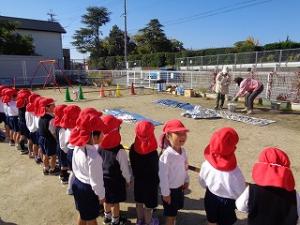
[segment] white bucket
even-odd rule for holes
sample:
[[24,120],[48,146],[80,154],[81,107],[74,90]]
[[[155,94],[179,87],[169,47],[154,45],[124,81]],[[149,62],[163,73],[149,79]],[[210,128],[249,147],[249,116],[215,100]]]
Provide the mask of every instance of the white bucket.
[[235,112],[236,110],[236,108],[237,104],[235,103],[228,103],[227,106],[228,106],[228,110],[231,112]]

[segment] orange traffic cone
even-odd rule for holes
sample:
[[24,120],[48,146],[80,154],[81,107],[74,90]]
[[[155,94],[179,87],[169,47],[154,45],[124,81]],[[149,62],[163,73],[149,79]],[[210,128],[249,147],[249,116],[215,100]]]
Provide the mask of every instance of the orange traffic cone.
[[131,95],[136,95],[134,87],[134,83],[132,81],[131,88]]
[[100,91],[100,96],[101,98],[105,97],[105,94],[103,84],[101,84]]

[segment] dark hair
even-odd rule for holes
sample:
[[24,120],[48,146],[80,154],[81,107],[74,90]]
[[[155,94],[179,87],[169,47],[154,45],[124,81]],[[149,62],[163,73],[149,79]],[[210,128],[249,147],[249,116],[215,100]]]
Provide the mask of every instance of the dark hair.
[[238,84],[239,87],[240,85],[240,84],[243,80],[243,78],[241,77],[236,77],[234,80],[234,82]]
[[93,131],[91,134],[91,136],[95,136],[99,137],[101,135],[101,131]]

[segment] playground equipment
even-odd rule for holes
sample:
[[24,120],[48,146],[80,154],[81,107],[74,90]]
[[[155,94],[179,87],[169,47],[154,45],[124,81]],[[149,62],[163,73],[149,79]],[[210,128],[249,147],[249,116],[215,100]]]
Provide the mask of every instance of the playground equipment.
[[101,98],[104,98],[105,97],[105,93],[104,88],[102,83],[101,85],[100,89],[100,93],[99,93]]
[[136,95],[134,87],[134,83],[133,82],[131,83],[131,87],[130,91],[131,95]]
[[118,83],[117,86],[115,93],[116,98],[117,97],[121,97],[120,87]]

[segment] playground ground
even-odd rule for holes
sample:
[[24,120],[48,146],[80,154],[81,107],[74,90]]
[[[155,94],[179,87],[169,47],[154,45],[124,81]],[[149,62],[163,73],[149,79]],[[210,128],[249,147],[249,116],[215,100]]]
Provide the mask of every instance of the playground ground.
[[[206,100],[202,98],[187,98],[164,94],[152,94],[131,96],[128,93],[122,97],[99,98],[99,93],[85,93],[86,100],[74,103],[82,107],[94,107],[100,109],[119,107],[131,112],[135,112],[155,120],[163,122],[172,118],[179,118],[190,130],[187,142],[185,146],[187,150],[190,164],[199,167],[203,161],[203,150],[207,144],[213,131],[224,126],[229,126],[235,128],[239,135],[240,139],[236,153],[239,165],[248,182],[252,182],[251,175],[252,167],[262,149],[267,146],[276,146],[286,151],[290,158],[296,183],[296,189],[300,191],[300,156],[299,152],[300,140],[299,136],[300,130],[300,113],[284,114],[263,109],[257,109],[256,117],[271,119],[278,122],[264,127],[254,126],[222,119],[210,120],[195,120],[181,117],[179,109],[168,108],[156,105],[151,102],[163,98],[169,98],[209,107],[214,107],[214,100]],[[41,168],[26,156],[20,155],[14,147],[9,147],[7,143],[0,143],[0,225],[74,225],[77,214],[72,196],[66,195],[66,186],[61,185],[57,176],[44,176]],[[198,174],[190,170],[191,184],[185,199],[185,209],[178,214],[177,225],[193,225],[206,224],[205,213],[203,203],[204,191],[198,183]],[[134,225],[135,219],[135,207],[132,196],[133,189],[131,187],[128,191],[128,201],[121,205],[122,210]],[[121,131],[123,144],[130,145],[134,139],[134,124],[123,123]],[[57,90],[41,90],[37,93],[57,99],[56,104],[63,103],[65,95]],[[246,225],[246,214],[238,213],[239,221],[235,224]],[[156,212],[161,222],[163,221],[161,204]],[[158,137],[163,127],[158,125],[155,132]],[[97,220],[102,224],[102,217]],[[85,92],[89,88],[83,88]]]

